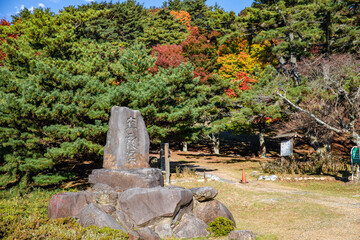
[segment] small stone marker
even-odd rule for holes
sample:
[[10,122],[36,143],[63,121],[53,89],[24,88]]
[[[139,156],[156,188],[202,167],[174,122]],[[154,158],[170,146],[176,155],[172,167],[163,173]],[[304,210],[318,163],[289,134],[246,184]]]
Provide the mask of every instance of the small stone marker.
[[140,112],[137,110],[132,110],[126,107],[113,106],[111,110],[111,114],[109,122],[109,129],[107,136],[106,144],[104,150],[104,160],[103,167],[111,169],[122,169],[145,168],[149,168],[149,148],[150,142],[148,133]]

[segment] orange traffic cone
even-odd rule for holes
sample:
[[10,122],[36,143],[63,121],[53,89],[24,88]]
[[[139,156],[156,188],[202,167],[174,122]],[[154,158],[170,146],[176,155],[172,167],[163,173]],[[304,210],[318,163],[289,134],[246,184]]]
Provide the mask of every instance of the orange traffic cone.
[[244,169],[243,168],[242,174],[242,178],[241,183],[249,183],[246,181],[246,177]]

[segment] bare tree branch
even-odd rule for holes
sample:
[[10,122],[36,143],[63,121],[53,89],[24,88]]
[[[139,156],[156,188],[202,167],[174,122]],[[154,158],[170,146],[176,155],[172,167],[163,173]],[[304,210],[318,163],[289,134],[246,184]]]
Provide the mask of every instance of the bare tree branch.
[[291,101],[285,96],[278,92],[277,95],[281,97],[281,98],[287,102],[292,106],[298,110],[307,114],[311,117],[317,122],[327,128],[338,133],[345,132],[346,132],[346,130],[342,130],[334,127],[328,124],[315,116],[315,115],[308,111],[298,106]]

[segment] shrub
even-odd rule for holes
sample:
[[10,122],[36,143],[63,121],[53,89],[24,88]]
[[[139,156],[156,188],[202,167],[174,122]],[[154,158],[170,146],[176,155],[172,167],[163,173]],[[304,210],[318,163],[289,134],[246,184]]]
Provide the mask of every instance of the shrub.
[[215,236],[213,237],[225,236],[235,229],[234,224],[234,222],[227,218],[221,217],[219,217],[215,219],[215,221],[210,222],[208,225],[207,231],[209,231],[211,235]]
[[175,172],[175,177],[178,178],[195,178],[197,176],[196,171],[196,169],[194,168],[184,167],[182,170],[180,166],[177,166],[175,170],[176,174]]

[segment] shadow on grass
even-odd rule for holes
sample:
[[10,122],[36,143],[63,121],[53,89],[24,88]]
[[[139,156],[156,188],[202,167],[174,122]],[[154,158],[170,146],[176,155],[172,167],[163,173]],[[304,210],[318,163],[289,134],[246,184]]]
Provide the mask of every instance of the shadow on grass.
[[175,173],[177,168],[179,168],[182,172],[185,168],[194,169],[195,171],[196,172],[205,172],[203,171],[210,172],[218,170],[213,168],[208,168],[200,167],[199,165],[193,164],[196,162],[190,161],[178,161],[174,162],[170,162],[170,165],[171,173]]
[[238,163],[242,162],[243,163],[250,162],[257,163],[261,162],[260,160],[256,160],[242,159],[229,159],[231,160],[227,160],[224,162],[217,162],[220,163],[224,163],[228,164],[233,163]]
[[183,156],[187,158],[194,158],[198,159],[199,158],[206,157],[205,159],[209,160],[213,159],[210,157],[214,157],[219,158],[219,157],[224,158],[231,158],[235,157],[233,155],[217,154],[202,154],[204,153],[198,154],[182,153],[177,154],[180,156]]

